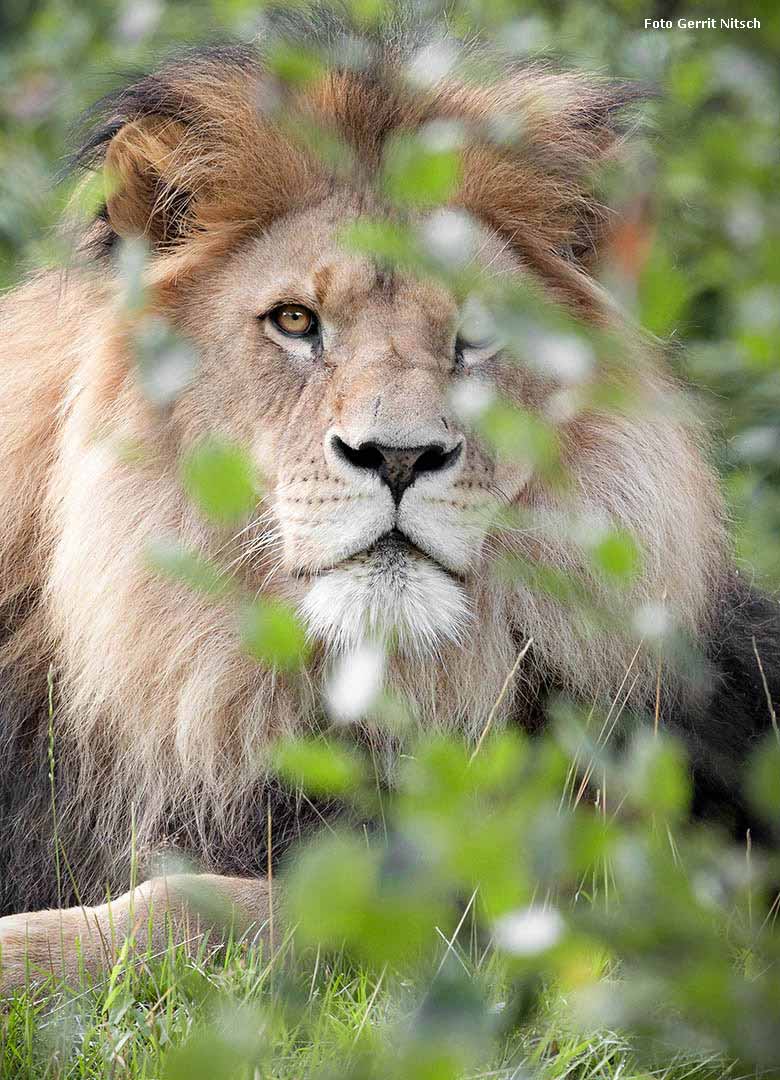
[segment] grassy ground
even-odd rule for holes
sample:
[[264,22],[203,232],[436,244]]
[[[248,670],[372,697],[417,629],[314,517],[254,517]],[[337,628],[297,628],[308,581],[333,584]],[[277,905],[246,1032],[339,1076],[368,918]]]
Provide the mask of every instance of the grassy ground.
[[[431,987],[396,981],[387,972],[374,975],[354,968],[342,957],[327,961],[318,955],[292,969],[281,950],[270,964],[259,947],[237,944],[215,953],[186,956],[182,950],[170,949],[165,957],[144,957],[89,989],[76,990],[51,986],[17,994],[0,1020],[0,1077],[9,1078],[130,1076],[136,1078],[168,1077],[183,1080],[224,1077],[362,1077],[387,1063],[388,1075],[396,1075],[397,1059],[406,1021]],[[585,1039],[567,1031],[567,1004],[562,995],[547,991],[541,1012],[518,1032],[486,1045],[484,1059],[477,1055],[462,1075],[477,1078],[524,1078],[535,1075],[548,1080],[569,1078],[611,1080],[653,1076],[670,1080],[708,1080],[738,1074],[717,1057],[689,1057],[670,1052],[664,1064],[650,1070],[640,1064],[628,1040],[606,1030]],[[471,978],[489,991],[498,1025],[502,1013],[503,987],[493,984],[490,957],[476,963],[456,946],[448,950],[447,962],[468,969]],[[452,1048],[436,1047],[434,1039],[422,1051],[431,1055],[430,1077],[452,1075]],[[446,966],[433,979],[446,977]]]
[[[658,832],[652,821],[627,839],[623,849],[641,862],[628,867],[630,880],[645,859],[640,902],[613,875],[618,864],[597,861],[564,905],[574,950],[556,965],[514,966],[493,945],[473,894],[465,908],[448,909],[457,922],[426,922],[420,957],[413,947],[397,969],[386,946],[399,926],[410,941],[416,911],[377,893],[361,893],[363,909],[370,911],[372,967],[360,967],[345,954],[295,947],[290,933],[272,951],[260,941],[169,948],[155,956],[124,948],[114,969],[94,982],[71,988],[53,979],[0,1002],[0,1079],[129,1077],[192,1080],[258,1078],[337,1080],[566,1080],[637,1080],[651,1076],[671,1080],[734,1080],[759,1074],[706,1046],[733,1047],[748,1060],[774,1063],[773,1051],[752,1042],[752,1025],[761,1037],[762,1013],[774,1029],[773,969],[779,967],[773,945],[777,902],[764,911],[725,902],[722,908],[700,907],[678,888],[690,875],[668,828],[659,847],[643,845]],[[349,890],[338,897],[342,881],[370,877],[369,869],[349,859],[338,863],[338,842],[323,835],[302,849],[285,881],[288,908],[297,891],[306,895],[316,925],[316,910],[338,909],[350,923]],[[630,1016],[631,1031],[654,1032],[655,1043],[608,1029],[614,1005],[636,999],[637,958],[648,994]],[[469,840],[458,802],[458,774],[446,754],[438,763],[448,776],[451,820],[436,810],[439,827],[446,821],[458,845]],[[424,904],[427,884],[412,864],[398,881]],[[606,917],[609,934],[600,938],[596,922],[578,939],[576,913]],[[588,986],[598,994],[590,1022],[577,1009],[577,993]],[[613,932],[627,944],[625,978],[606,940]],[[719,854],[732,877],[744,862],[744,853],[724,847]],[[477,814],[478,845],[483,854],[490,843],[490,820]],[[418,806],[406,826],[421,837],[431,825]],[[496,839],[503,862],[513,849],[507,823]],[[716,915],[714,936],[698,940],[696,925]],[[669,1022],[654,1028],[649,1014],[662,1002]],[[555,861],[554,837],[544,830],[544,852]],[[525,797],[533,801],[539,794],[531,768]],[[626,925],[652,940],[643,943],[625,935]],[[692,984],[674,1004],[669,999],[686,980]],[[537,847],[529,824],[523,838],[531,851]],[[762,925],[745,937],[745,917]],[[431,773],[423,791],[442,789]],[[667,851],[668,861],[652,862],[653,852]],[[318,874],[317,859],[325,853],[326,874]],[[550,758],[537,743],[539,767]],[[737,1035],[727,1032],[730,1017],[736,1020]],[[492,747],[500,762],[500,739]]]

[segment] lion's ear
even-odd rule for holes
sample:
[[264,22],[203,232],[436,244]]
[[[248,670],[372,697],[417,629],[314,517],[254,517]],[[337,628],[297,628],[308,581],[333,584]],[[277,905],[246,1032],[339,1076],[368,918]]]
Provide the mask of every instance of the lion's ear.
[[104,166],[109,194],[106,200],[106,217],[113,231],[120,237],[145,237],[154,249],[172,243],[184,236],[188,228],[192,196],[188,188],[182,148],[185,134],[184,125],[172,120],[154,117],[144,117],[125,123],[107,144]]
[[106,203],[88,229],[83,242],[84,249],[99,256],[111,250],[115,238],[143,237],[157,257],[155,269],[156,280],[181,281],[184,274],[201,271],[209,260],[223,255],[248,235],[297,206],[309,205],[328,190],[328,177],[282,127],[268,120],[264,107],[263,74],[252,52],[218,48],[199,54],[187,53],[154,75],[146,76],[108,96],[89,115],[91,129],[73,161],[77,169],[104,170],[107,192]]
[[[621,218],[629,199],[629,165],[633,140],[627,138],[635,125],[630,107],[653,96],[652,90],[638,84],[606,82],[591,87],[589,92],[571,111],[568,119],[572,148],[572,174],[579,187],[573,218],[573,229],[569,249],[578,262],[589,268],[601,260],[616,228],[620,228]],[[608,176],[609,166],[617,168],[614,176]]]
[[541,257],[559,256],[589,270],[600,258],[611,214],[599,185],[606,165],[619,160],[628,128],[627,107],[648,95],[642,87],[532,70],[516,76],[494,90],[489,105],[516,126],[517,138],[504,146],[481,143],[465,153],[462,198],[465,206],[497,228],[522,255],[538,262]]

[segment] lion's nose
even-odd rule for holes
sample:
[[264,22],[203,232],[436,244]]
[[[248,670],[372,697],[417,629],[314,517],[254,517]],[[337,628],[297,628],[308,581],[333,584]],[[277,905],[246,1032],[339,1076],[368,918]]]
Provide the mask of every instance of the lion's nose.
[[335,434],[330,442],[336,454],[354,467],[376,473],[390,489],[396,504],[400,503],[403,494],[421,474],[442,472],[455,464],[462,451],[462,442],[448,450],[442,444],[434,443],[418,447],[404,448],[388,446],[372,441],[364,442],[356,447],[351,446]]

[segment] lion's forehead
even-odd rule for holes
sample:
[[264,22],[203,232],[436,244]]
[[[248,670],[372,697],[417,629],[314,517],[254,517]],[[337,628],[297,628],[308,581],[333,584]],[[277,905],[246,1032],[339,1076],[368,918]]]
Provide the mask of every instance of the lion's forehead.
[[[460,305],[451,291],[439,280],[386,265],[353,249],[348,235],[361,213],[350,192],[333,195],[315,207],[289,214],[243,246],[224,267],[217,290],[221,296],[234,296],[245,306],[262,310],[282,298],[308,302],[325,321],[341,327],[357,324],[356,332],[365,335],[372,326],[393,332],[397,342],[429,339],[438,348],[450,339],[458,319]],[[506,251],[498,236],[486,231],[481,236],[479,261],[489,268],[488,273],[523,272],[518,261]],[[390,230],[398,226],[388,218],[383,221]]]

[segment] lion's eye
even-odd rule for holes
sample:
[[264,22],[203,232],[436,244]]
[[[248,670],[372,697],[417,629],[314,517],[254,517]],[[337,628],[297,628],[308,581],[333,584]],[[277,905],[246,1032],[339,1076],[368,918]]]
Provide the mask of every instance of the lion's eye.
[[477,297],[469,296],[464,303],[461,313],[460,324],[455,341],[455,361],[457,365],[469,366],[489,359],[499,351],[500,347],[499,335],[494,318]]
[[469,367],[491,359],[500,349],[500,344],[496,337],[489,337],[479,341],[470,341],[458,334],[455,343],[455,360],[456,366]]
[[317,330],[317,319],[315,314],[305,306],[294,304],[283,304],[269,312],[269,317],[276,328],[289,337],[303,338],[312,334]]

